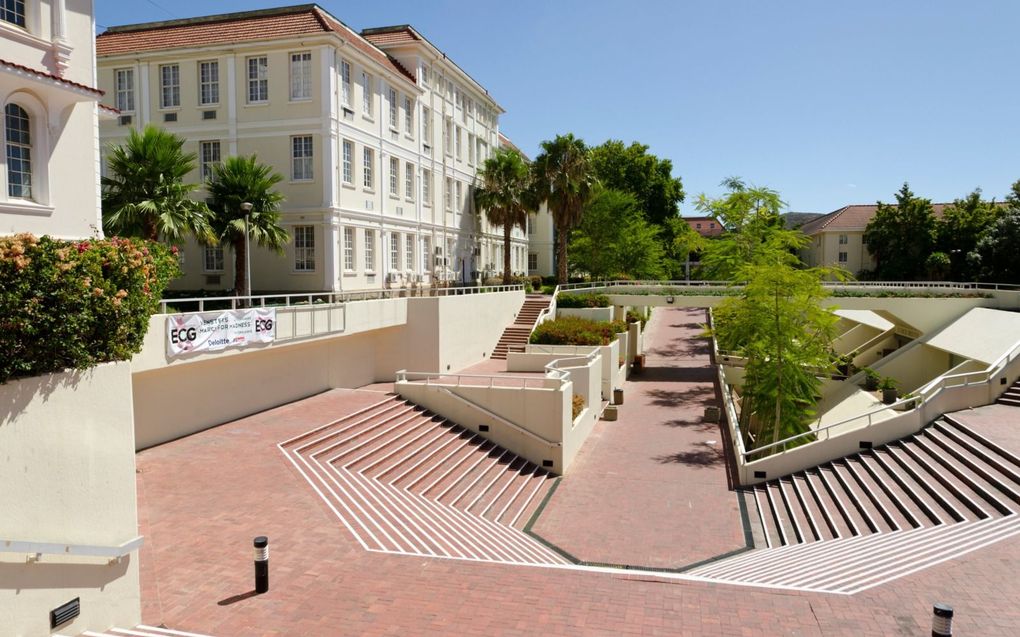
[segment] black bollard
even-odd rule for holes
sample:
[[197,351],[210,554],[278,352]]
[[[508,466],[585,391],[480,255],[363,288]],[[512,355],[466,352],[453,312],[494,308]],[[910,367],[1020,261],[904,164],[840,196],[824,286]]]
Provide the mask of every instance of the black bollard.
[[951,637],[952,633],[953,608],[945,604],[937,603],[933,608],[932,632],[931,633],[932,637]]
[[268,538],[265,536],[257,536],[254,540],[255,592],[260,594],[268,592],[269,588],[269,559]]

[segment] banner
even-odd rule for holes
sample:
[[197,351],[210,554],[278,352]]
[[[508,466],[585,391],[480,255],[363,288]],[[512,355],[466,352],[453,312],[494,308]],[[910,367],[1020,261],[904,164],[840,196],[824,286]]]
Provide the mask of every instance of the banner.
[[250,344],[272,342],[275,336],[276,312],[275,308],[182,314],[172,316],[167,318],[167,347],[168,357],[194,352],[218,351],[230,347],[244,347]]

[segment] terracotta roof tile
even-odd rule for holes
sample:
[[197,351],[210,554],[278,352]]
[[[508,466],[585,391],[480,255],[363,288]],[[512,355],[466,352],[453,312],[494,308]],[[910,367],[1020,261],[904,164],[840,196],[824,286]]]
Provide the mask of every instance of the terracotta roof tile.
[[[800,228],[802,232],[809,235],[824,231],[853,230],[863,230],[877,213],[878,206],[874,204],[866,205],[849,205],[810,221]],[[935,218],[941,217],[945,209],[953,204],[937,203],[932,205]]]
[[99,89],[83,84],[65,79],[57,75],[48,72],[35,69],[19,64],[0,59],[0,66],[6,67],[17,72],[31,75],[40,78],[53,81],[78,90],[90,93],[96,96],[101,96],[106,93]]
[[420,40],[408,26],[402,30],[382,32],[373,32],[371,29],[362,31],[363,36],[372,43],[380,46],[387,45],[394,45],[409,42],[414,42]]

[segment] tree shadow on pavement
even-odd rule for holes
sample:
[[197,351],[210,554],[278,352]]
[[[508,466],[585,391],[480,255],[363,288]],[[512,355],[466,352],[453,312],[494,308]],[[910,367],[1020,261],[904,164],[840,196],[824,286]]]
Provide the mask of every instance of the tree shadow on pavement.
[[654,457],[655,461],[661,464],[681,464],[687,466],[708,468],[723,465],[725,461],[725,457],[718,445],[712,445],[705,443],[698,443],[694,449]]
[[692,429],[702,433],[718,432],[720,428],[718,424],[701,420],[694,420],[676,419],[660,423],[661,425],[674,428]]

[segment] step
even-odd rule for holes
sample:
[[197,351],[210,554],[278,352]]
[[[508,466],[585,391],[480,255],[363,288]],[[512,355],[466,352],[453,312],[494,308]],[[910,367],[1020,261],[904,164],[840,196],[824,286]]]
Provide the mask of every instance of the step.
[[913,457],[904,452],[903,446],[898,443],[892,443],[881,449],[875,450],[877,454],[881,455],[891,469],[897,472],[904,472],[912,478],[915,484],[923,490],[927,495],[923,496],[938,516],[946,523],[959,522],[976,519],[974,515],[964,503],[959,500],[953,492],[948,490],[937,477],[932,476],[927,467],[916,462]]
[[455,482],[450,484],[438,492],[435,499],[440,502],[465,510],[480,497],[505,474],[506,468],[516,457],[513,453],[503,448],[496,446],[487,456],[476,463]]
[[848,503],[855,508],[865,526],[858,528],[863,533],[869,532],[878,533],[893,530],[888,526],[882,524],[881,517],[872,505],[855,479],[853,473],[846,465],[844,460],[840,460],[829,463],[832,472],[841,488],[843,493],[841,495],[845,497],[844,503]]
[[807,523],[805,530],[809,535],[809,541],[821,541],[830,539],[834,537],[822,512],[807,482],[806,477],[801,473],[789,476],[789,485],[796,499],[797,505],[803,513]]
[[833,501],[829,492],[822,482],[816,468],[801,472],[805,485],[820,513],[819,525],[824,528],[826,535],[831,538],[849,537],[853,535],[849,526]]
[[288,440],[279,444],[283,447],[297,450],[307,448],[316,441],[327,440],[340,436],[345,432],[369,427],[380,418],[399,409],[408,408],[406,402],[398,398],[392,398],[355,413],[334,421]]
[[880,525],[883,532],[887,532],[910,529],[919,526],[913,518],[904,513],[896,498],[890,496],[885,485],[877,480],[864,466],[859,456],[851,456],[843,459],[844,466],[853,477],[865,502],[872,512],[872,518]]
[[345,466],[350,470],[359,472],[372,478],[379,472],[395,464],[402,465],[410,463],[420,454],[425,454],[429,448],[436,447],[449,437],[453,425],[441,417],[430,415],[420,419],[421,426],[413,430],[411,435],[406,436],[402,439],[389,441],[383,448],[349,462]]
[[402,475],[418,475],[414,472],[423,472],[427,470],[431,463],[436,462],[446,450],[450,450],[459,441],[467,440],[470,436],[464,437],[464,429],[448,421],[444,421],[439,424],[434,435],[423,440],[421,444],[409,450],[375,466],[365,467],[360,470],[367,476],[389,483],[395,482]]
[[739,497],[743,499],[744,507],[747,517],[747,522],[750,531],[753,547],[757,549],[763,549],[768,547],[765,536],[765,531],[761,521],[756,502],[754,498],[754,488],[740,488],[738,491]]
[[344,423],[332,429],[321,432],[318,437],[307,439],[300,445],[291,447],[292,452],[302,454],[313,454],[331,446],[347,444],[347,441],[370,435],[378,428],[396,419],[404,418],[413,411],[413,407],[403,402],[395,404],[391,408],[365,415],[356,420]]
[[811,522],[802,504],[798,498],[791,479],[787,476],[774,481],[778,488],[789,522],[795,534],[792,538],[788,536],[788,541],[800,543],[811,542],[817,540],[811,527]]
[[971,481],[941,455],[931,449],[929,444],[924,441],[922,436],[920,434],[911,436],[901,443],[905,452],[912,456],[914,460],[927,466],[929,474],[933,476],[977,517],[982,519],[994,516],[994,510],[987,501],[986,495]]
[[990,471],[994,470],[1000,477],[1016,486],[1020,486],[1020,473],[1014,467],[1020,465],[1017,457],[997,446],[988,447],[989,440],[975,438],[966,430],[952,425],[947,422],[939,421],[934,424],[933,428],[953,441],[957,447],[965,449],[980,460]]
[[536,479],[526,487],[521,496],[523,500],[519,505],[515,505],[516,512],[508,511],[502,516],[500,522],[516,529],[523,529],[530,521],[534,514],[542,504],[558,478],[539,467],[536,472]]
[[821,484],[825,487],[828,497],[832,504],[834,515],[840,516],[846,527],[847,533],[844,537],[858,536],[870,533],[870,528],[866,521],[860,514],[859,510],[847,495],[845,489],[830,465],[827,464],[817,467],[817,475]]
[[1001,515],[1008,515],[1014,512],[1012,505],[1020,501],[1020,493],[1015,491],[1003,481],[988,471],[986,466],[977,458],[964,449],[956,447],[950,440],[936,430],[930,428],[923,431],[923,436],[919,437],[918,442],[925,445],[929,455],[943,462],[947,469],[968,486],[970,490],[982,498],[991,508],[985,507],[990,512],[994,511]]
[[916,502],[917,494],[906,480],[898,480],[887,472],[885,466],[879,462],[871,452],[867,451],[857,455],[852,459],[858,470],[858,474],[881,492],[881,498],[887,503],[889,513],[894,516],[897,526],[902,530],[918,528],[932,524],[927,512]]
[[491,520],[499,522],[506,518],[512,518],[519,510],[524,505],[529,488],[542,481],[537,471],[538,467],[522,458],[515,472],[507,482],[505,488],[496,494],[481,508],[479,514]]
[[955,520],[948,516],[939,504],[932,500],[931,496],[925,488],[914,480],[912,476],[901,468],[899,464],[884,449],[884,448],[865,451],[863,455],[867,457],[868,461],[867,466],[871,467],[875,472],[881,472],[888,484],[896,486],[904,496],[901,503],[913,511],[915,519],[923,526],[941,525]]
[[505,503],[508,493],[513,493],[522,468],[527,464],[525,460],[513,454],[505,465],[501,465],[485,479],[480,482],[478,488],[471,491],[461,500],[460,508],[470,513],[484,517],[502,499]]

